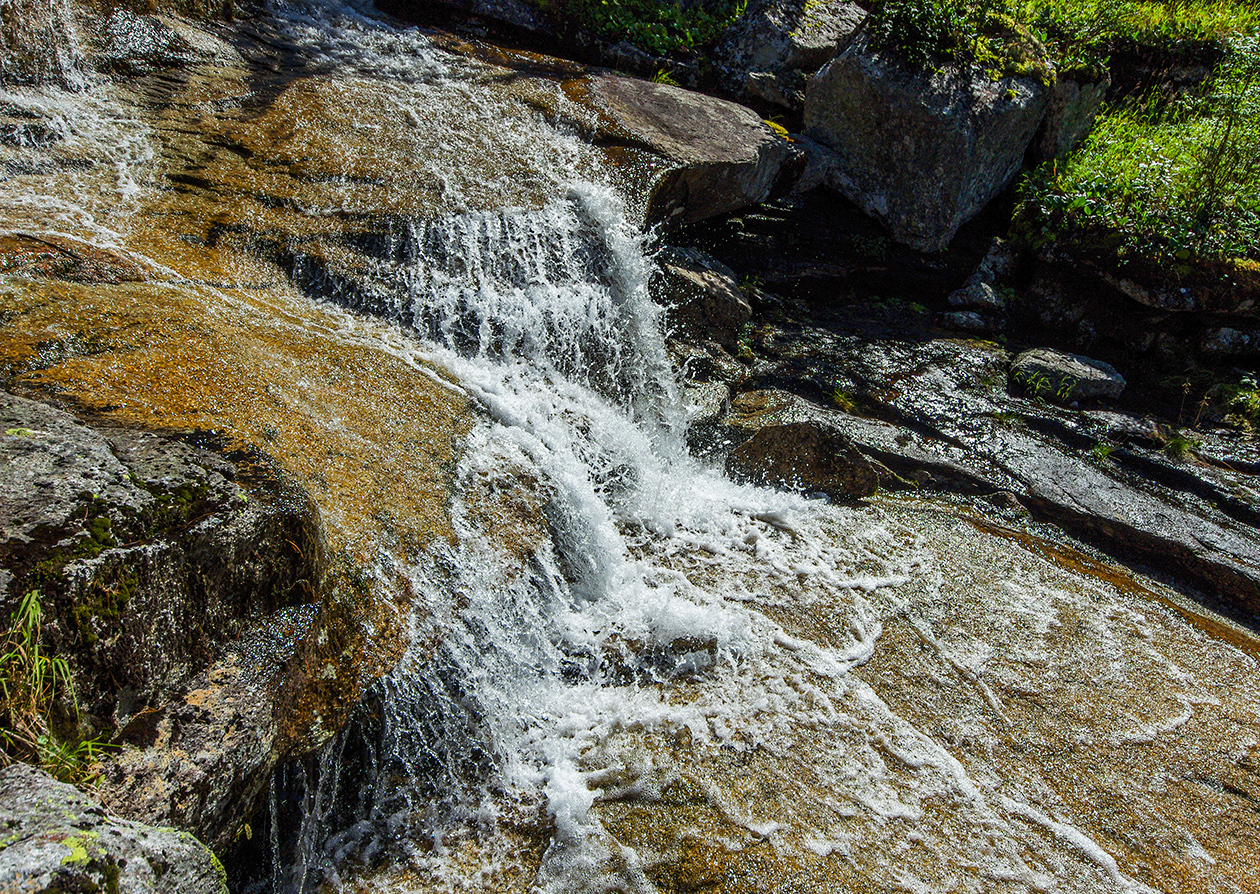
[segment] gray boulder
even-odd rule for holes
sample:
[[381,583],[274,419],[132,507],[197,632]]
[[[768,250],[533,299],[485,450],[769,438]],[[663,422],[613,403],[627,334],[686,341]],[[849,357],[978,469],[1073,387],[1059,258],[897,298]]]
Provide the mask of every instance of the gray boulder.
[[0,771],[0,890],[25,894],[62,894],[66,892],[110,892],[114,894],[227,894],[224,869],[208,849],[189,834],[172,829],[160,829],[112,817],[101,806],[70,785],[55,780],[37,768],[19,762]]
[[1064,76],[1060,76],[1053,87],[1049,104],[1040,129],[1033,144],[1034,155],[1040,162],[1062,158],[1072,151],[1091,131],[1110,85],[1110,75],[1104,72],[1100,80],[1087,80]]
[[1125,388],[1126,381],[1111,364],[1080,355],[1067,353],[1047,348],[1038,348],[1021,353],[1012,364],[1009,377],[1012,384],[1037,396],[1066,405],[1075,401],[1101,398],[1112,399],[1118,398]]
[[742,327],[751,318],[752,308],[739,286],[734,273],[730,268],[708,255],[695,249],[680,249],[670,247],[658,253],[657,261],[663,275],[662,297],[668,309],[668,321],[675,333],[696,340],[709,339],[728,349],[735,349]]
[[646,217],[649,221],[683,226],[763,201],[768,196],[789,153],[787,142],[775,134],[755,112],[742,106],[677,87],[610,75],[595,75],[585,81],[587,97],[601,116],[599,137],[643,149],[663,159],[666,165],[647,202]]
[[797,112],[804,106],[806,78],[832,59],[850,40],[865,19],[867,13],[858,4],[841,0],[762,0],[753,3],[743,16],[724,34],[715,51],[718,69],[726,87],[736,94],[772,103]]
[[948,67],[934,72],[915,73],[870,49],[862,34],[809,81],[804,114],[805,134],[835,149],[841,159],[827,183],[879,220],[897,241],[925,252],[945,249],[957,230],[1002,191],[1018,171],[1049,102],[1049,90],[1036,79],[1009,77],[991,81],[983,72]]

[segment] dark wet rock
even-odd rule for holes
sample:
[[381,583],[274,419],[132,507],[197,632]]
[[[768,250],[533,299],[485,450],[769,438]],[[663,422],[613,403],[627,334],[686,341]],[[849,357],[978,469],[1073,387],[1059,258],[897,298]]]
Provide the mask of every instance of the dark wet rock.
[[1005,297],[999,290],[999,284],[1011,274],[1016,264],[1016,255],[1003,240],[995,239],[975,270],[963,286],[950,294],[947,299],[951,306],[961,308],[974,308],[998,312],[1005,311],[1007,302]]
[[810,412],[804,404],[773,392],[751,392],[737,396],[726,424],[745,438],[733,448],[726,462],[727,473],[737,478],[754,482],[825,494],[838,498],[859,498],[872,495],[878,487],[878,474],[875,468],[843,433],[831,426],[824,412]]
[[538,9],[521,0],[437,0],[440,5],[451,7],[464,13],[478,16],[515,27],[537,32],[550,33],[552,29],[547,19],[539,13]]
[[153,15],[138,15],[124,8],[118,8],[100,25],[98,32],[99,51],[92,61],[99,70],[116,75],[131,77],[188,65],[197,61],[198,54],[192,45],[175,31],[170,25]]
[[237,468],[219,455],[143,431],[92,429],[47,405],[0,392],[0,450],[7,473],[0,482],[0,563],[14,574],[21,591],[40,590],[49,616],[45,631],[53,647],[70,658],[84,705],[101,720],[124,725],[133,713],[161,704],[208,664],[218,648],[284,605],[310,601],[312,584],[322,572],[321,536],[316,511],[305,494],[276,480],[267,481],[260,466],[257,481],[239,481]]
[[804,105],[806,79],[833,58],[849,41],[865,19],[866,13],[859,4],[836,0],[762,0],[752,3],[745,13],[723,36],[714,53],[723,84],[735,94],[799,111]]
[[1100,80],[1086,80],[1064,75],[1058,77],[1052,89],[1050,101],[1040,128],[1032,147],[1035,157],[1042,162],[1064,157],[1083,141],[1092,129],[1110,86],[1110,77],[1104,72]]
[[682,226],[763,201],[769,194],[789,153],[787,142],[773,132],[755,112],[737,104],[668,85],[609,75],[592,76],[585,85],[589,99],[603,115],[601,139],[623,142],[649,151],[667,161],[670,170],[659,179],[648,204],[647,220]]
[[868,460],[839,434],[808,423],[790,423],[761,429],[733,450],[727,460],[726,471],[733,477],[762,484],[823,493],[836,498],[858,498],[872,495],[877,490],[878,476]]
[[942,315],[942,324],[947,328],[958,331],[981,335],[992,333],[996,329],[981,313],[970,310],[948,312]]
[[1011,365],[1010,378],[1012,384],[1036,396],[1067,405],[1078,400],[1117,399],[1126,386],[1125,380],[1110,364],[1077,354],[1071,354],[1047,348],[1037,348],[1021,353]]
[[734,349],[741,331],[752,315],[752,309],[731,269],[707,254],[694,249],[665,248],[656,256],[663,278],[660,294],[668,310],[668,323],[676,338],[680,335],[697,339],[709,339],[728,349]]
[[994,82],[981,73],[967,73],[949,68],[930,73],[913,73],[869,49],[864,35],[857,36],[847,48],[809,81],[805,109],[805,133],[835,149],[844,161],[828,183],[881,222],[897,241],[924,251],[939,251],[947,246],[960,226],[982,210],[1015,176],[1049,101],[1048,89],[1035,80],[1007,77]]
[[108,754],[100,790],[113,810],[134,819],[177,826],[217,845],[235,833],[253,810],[279,754],[293,744],[287,728],[303,722],[285,713],[301,686],[285,666],[310,628],[324,568],[322,537],[317,512],[305,493],[275,476],[261,456],[226,458],[171,438],[132,429],[89,426],[48,405],[0,392],[0,558],[7,575],[4,615],[29,591],[40,592],[46,645],[70,663],[85,734],[109,737],[122,749]]
[[288,608],[267,619],[226,649],[224,656],[186,685],[186,692],[171,702],[133,715],[116,736],[120,749],[105,763],[97,791],[105,804],[120,814],[173,826],[190,832],[220,851],[228,846],[256,811],[285,742],[279,718],[287,667],[313,620],[314,607]]
[[33,894],[67,894],[71,892],[118,892],[124,894],[161,891],[165,894],[227,894],[223,867],[209,850],[189,834],[168,828],[155,828],[108,815],[100,805],[70,785],[56,781],[42,771],[26,764],[14,764],[0,771],[0,890]]

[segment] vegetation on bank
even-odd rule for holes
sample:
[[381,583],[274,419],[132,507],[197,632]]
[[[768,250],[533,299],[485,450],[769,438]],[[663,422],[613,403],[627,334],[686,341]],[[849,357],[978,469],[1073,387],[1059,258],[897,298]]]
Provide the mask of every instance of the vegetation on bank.
[[1166,267],[1175,281],[1180,268],[1197,261],[1260,260],[1260,5],[1242,0],[997,0],[875,0],[867,27],[872,45],[919,69],[951,64],[982,67],[990,76],[1023,75],[1051,83],[1057,77],[1099,81],[1118,57],[1140,74],[1121,86],[1082,148],[1066,159],[1031,171],[1023,183],[1016,221],[1016,235],[1036,246],[1064,240],[1092,246],[1123,264],[1134,259]]
[[1260,261],[1260,39],[1250,35],[1231,41],[1215,71],[1201,84],[1178,90],[1161,85],[1119,100],[1104,112],[1084,146],[1065,161],[1033,170],[1024,182],[1018,227],[1034,243],[1063,239],[1098,240],[1122,262],[1135,257],[1172,267],[1196,259]]
[[745,13],[748,0],[710,0],[698,3],[662,2],[658,0],[536,0],[536,4],[545,11],[562,14],[605,39],[628,41],[646,52],[658,55],[693,50],[712,44],[728,26]]

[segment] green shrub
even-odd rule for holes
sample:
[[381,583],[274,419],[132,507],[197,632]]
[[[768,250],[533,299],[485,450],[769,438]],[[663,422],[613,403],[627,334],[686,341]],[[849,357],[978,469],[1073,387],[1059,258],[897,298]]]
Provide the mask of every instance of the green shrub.
[[975,4],[957,0],[878,0],[867,22],[867,31],[872,48],[891,54],[913,69],[931,69],[943,64],[979,65],[993,80],[1008,75],[1032,76],[1049,84],[1053,78],[1042,43],[1021,18],[1019,8],[1010,0],[983,0]]
[[1153,107],[1137,99],[1107,110],[1080,151],[1063,162],[1034,171],[1024,182],[1018,216],[1018,229],[1035,242],[1075,236],[1098,242],[1098,234],[1110,233],[1119,257],[1139,256],[1167,266],[1199,259],[1260,259],[1260,39],[1237,40],[1203,91]]
[[711,44],[732,23],[744,13],[748,0],[718,0],[714,3],[692,5],[685,8],[678,2],[664,3],[657,0],[557,0],[556,9],[604,37],[625,39],[641,49],[657,55],[666,55],[682,50],[691,50]]

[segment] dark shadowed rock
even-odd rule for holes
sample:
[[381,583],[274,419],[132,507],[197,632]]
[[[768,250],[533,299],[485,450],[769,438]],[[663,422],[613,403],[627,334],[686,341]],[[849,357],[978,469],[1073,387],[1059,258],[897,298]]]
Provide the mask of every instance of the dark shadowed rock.
[[841,0],[762,0],[753,3],[743,16],[724,34],[714,53],[723,82],[734,93],[799,111],[804,106],[806,78],[832,59],[847,43],[865,19],[866,13],[858,4]]
[[210,662],[219,647],[285,605],[312,601],[312,587],[322,572],[321,534],[316,510],[304,493],[256,468],[257,480],[238,481],[238,468],[218,455],[156,434],[127,429],[94,429],[49,406],[0,391],[0,458],[6,473],[0,479],[0,564],[16,577],[18,594],[37,589],[43,598],[50,644],[71,659],[83,705],[103,722],[125,725],[132,714],[161,704]]
[[664,278],[660,296],[668,308],[668,321],[676,334],[698,340],[710,339],[728,349],[734,349],[742,328],[752,315],[752,309],[730,268],[696,249],[680,249],[671,247],[661,251],[656,258]]
[[746,437],[727,457],[727,473],[744,480],[812,492],[820,492],[836,498],[859,498],[874,495],[880,479],[875,468],[846,435],[830,424],[825,412],[811,409],[806,403],[781,392],[763,391],[742,393],[734,401],[731,415],[726,421],[728,427]]
[[439,5],[451,7],[462,12],[479,16],[516,27],[532,31],[550,32],[550,28],[545,18],[539,14],[538,10],[522,0],[438,0]]
[[33,590],[41,595],[45,646],[69,662],[86,735],[102,735],[120,747],[106,756],[100,792],[111,810],[136,820],[176,826],[218,846],[228,842],[255,809],[272,767],[292,742],[287,729],[302,722],[286,712],[302,682],[291,683],[287,665],[311,628],[324,569],[322,536],[317,511],[305,493],[272,474],[262,457],[226,459],[215,453],[148,432],[87,425],[50,406],[0,391],[0,566],[6,570],[0,610],[6,617],[18,599]]
[[925,252],[944,249],[960,226],[972,218],[1011,181],[1020,166],[1050,98],[1047,88],[1033,79],[1008,77],[993,81],[982,73],[948,68],[929,73],[915,73],[871,50],[862,34],[809,81],[805,107],[805,134],[834,148],[842,160],[828,184],[879,220],[896,240]]
[[1010,373],[1010,379],[1013,385],[1037,396],[1063,404],[1069,404],[1076,400],[1105,399],[1117,399],[1125,388],[1125,380],[1110,364],[1080,355],[1067,353],[1047,348],[1037,348],[1022,353],[1013,362]]
[[101,892],[116,894],[227,894],[224,870],[210,851],[190,834],[172,829],[155,828],[110,816],[101,806],[70,785],[56,781],[42,771],[26,764],[14,764],[0,771],[0,890],[25,894],[59,894]]
[[586,80],[587,96],[601,114],[602,137],[650,151],[667,161],[670,170],[659,179],[648,204],[647,220],[682,226],[765,200],[789,154],[787,142],[773,132],[755,112],[737,104],[668,85],[603,74]]

